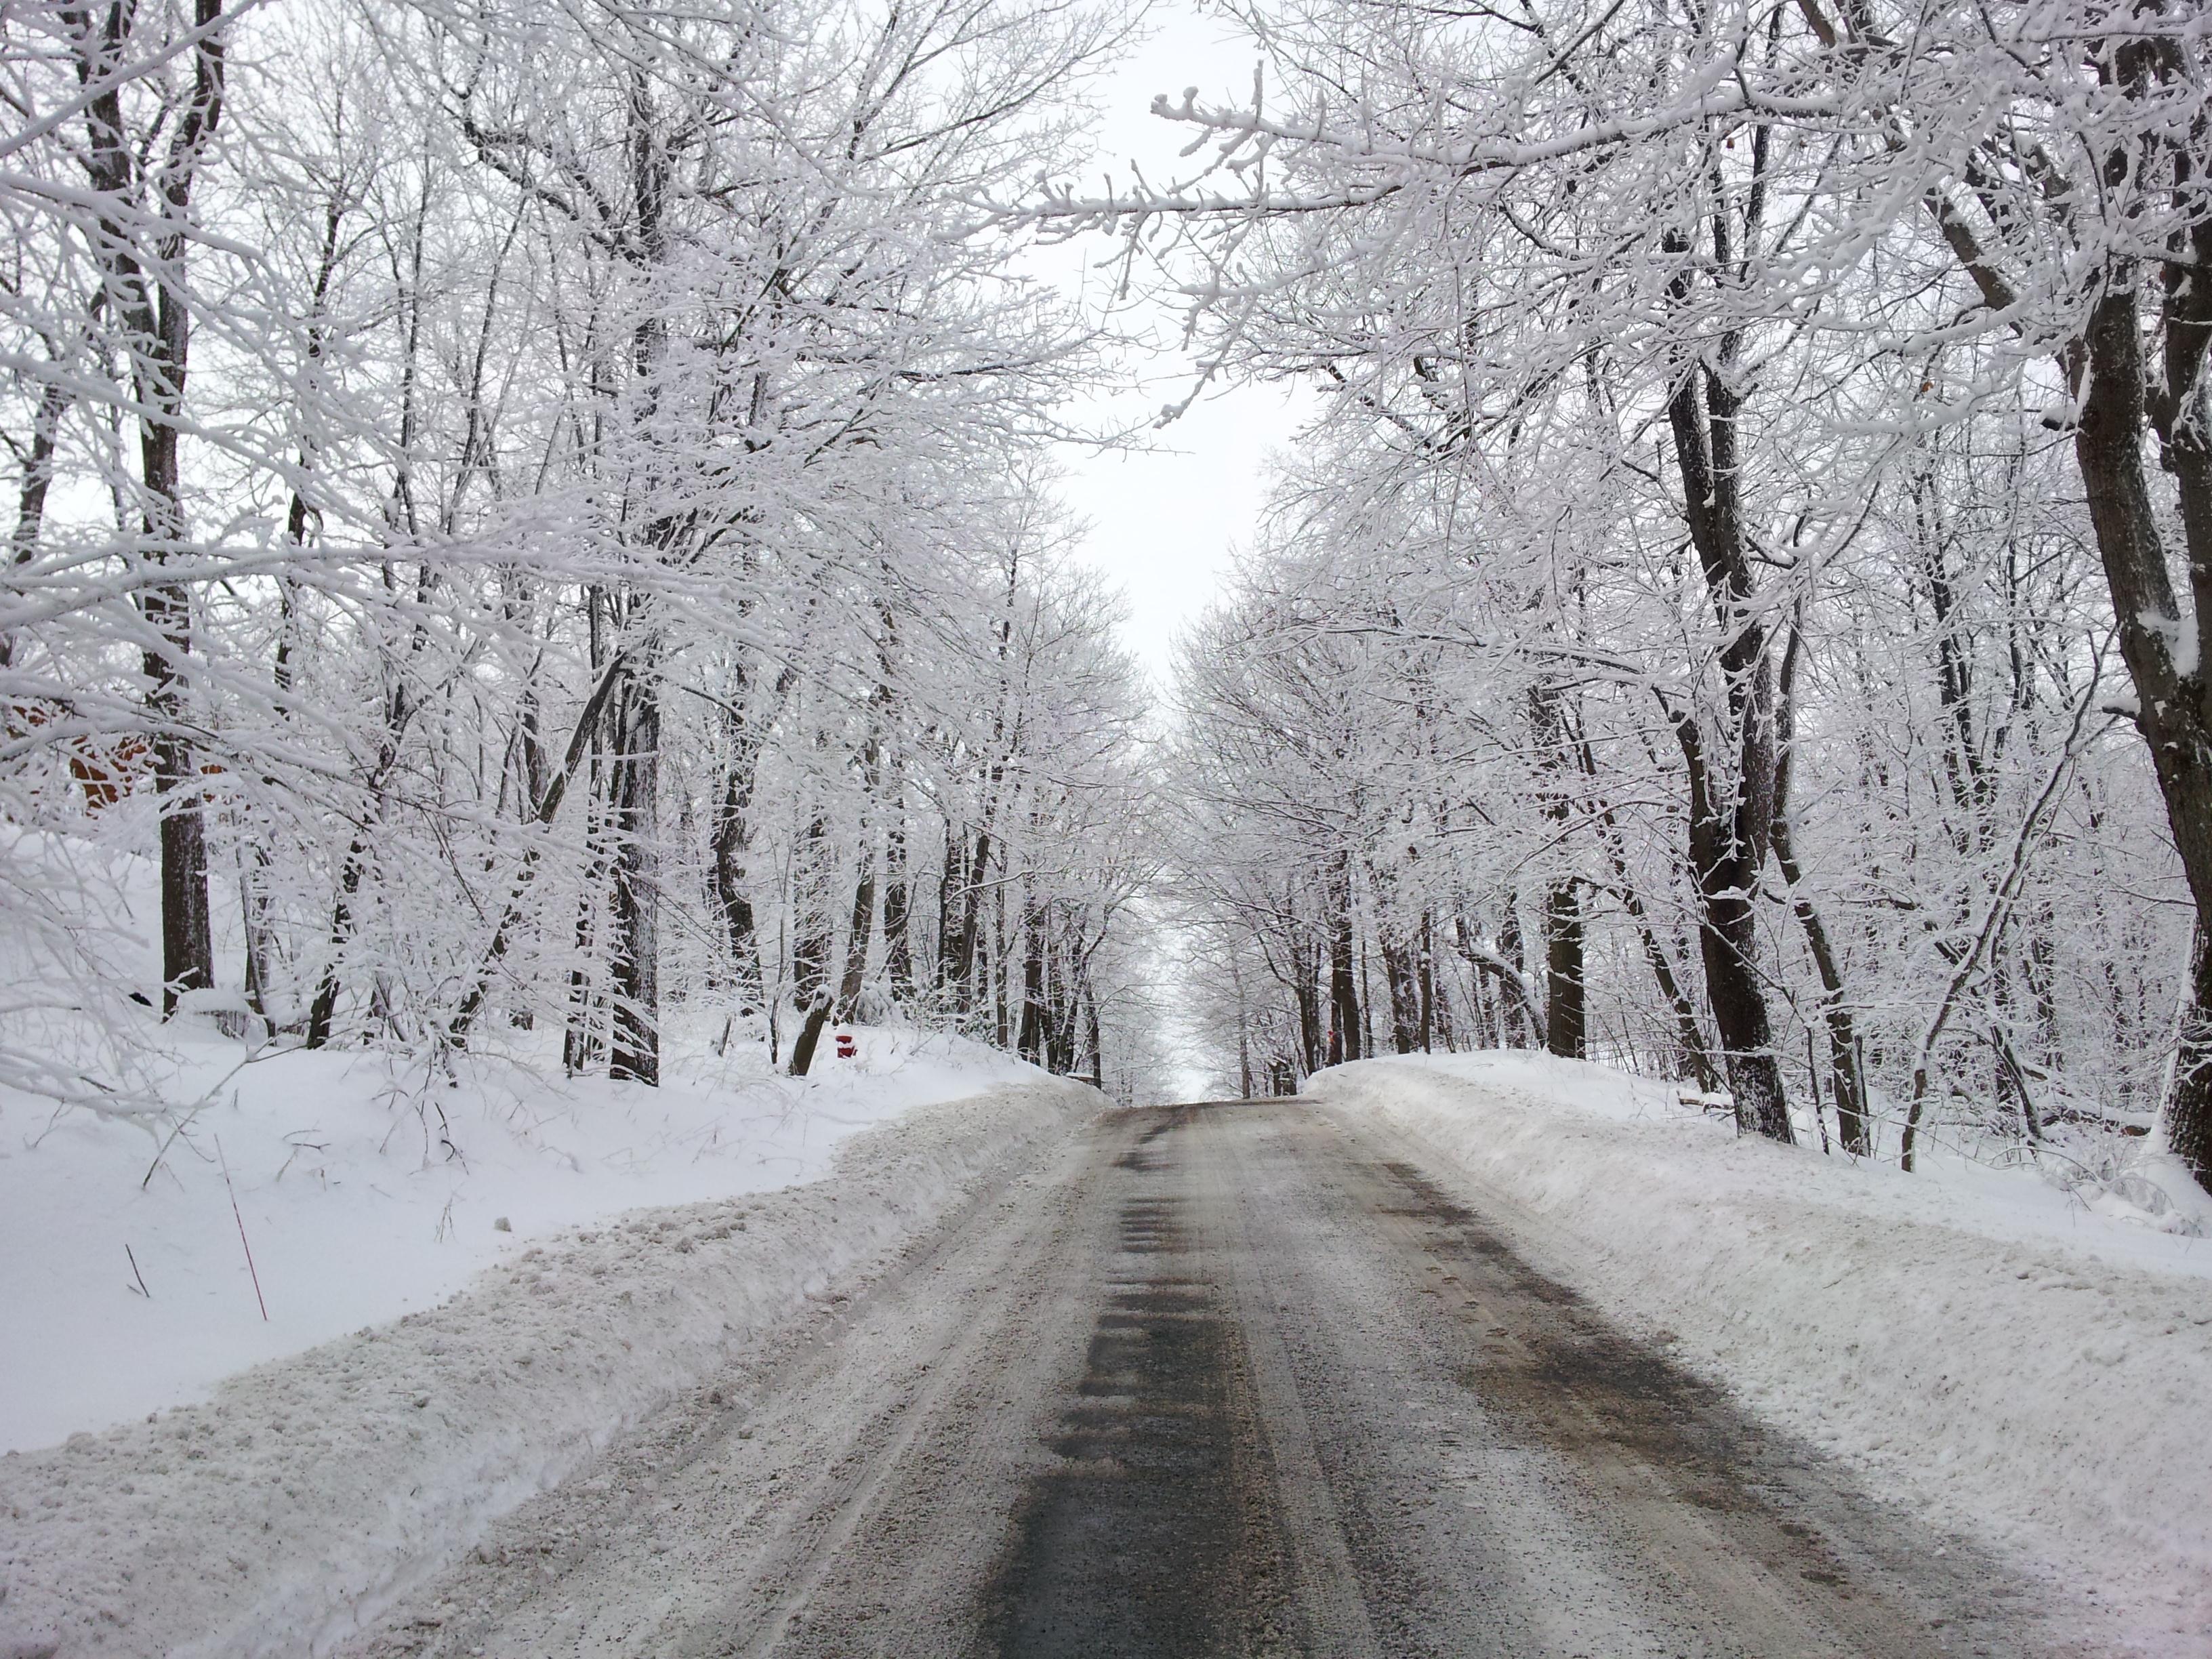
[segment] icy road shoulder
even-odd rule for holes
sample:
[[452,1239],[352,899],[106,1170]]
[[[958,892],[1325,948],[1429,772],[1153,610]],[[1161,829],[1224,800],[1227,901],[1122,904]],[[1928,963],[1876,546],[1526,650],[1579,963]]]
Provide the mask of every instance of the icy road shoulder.
[[1629,1328],[1668,1341],[1682,1361],[1939,1520],[2008,1544],[2147,1654],[2212,1654],[2212,1448],[2203,1433],[2203,1379],[2212,1375],[2212,1244],[2088,1211],[2031,1176],[1962,1168],[1920,1176],[1735,1138],[1726,1126],[1676,1109],[1671,1091],[1594,1065],[1504,1054],[1359,1062],[1317,1074],[1307,1089],[1317,1101],[1404,1133],[1432,1167],[1452,1171],[1513,1228],[1528,1257]]
[[846,1143],[830,1177],[804,1187],[629,1213],[551,1237],[487,1273],[447,1304],[246,1373],[216,1388],[213,1400],[42,1452],[0,1457],[0,1654],[219,1655],[296,1654],[327,1644],[473,1541],[491,1521],[561,1479],[608,1439],[841,1281],[884,1260],[1098,1107],[1095,1091],[1038,1076],[1036,1081],[913,1112]]

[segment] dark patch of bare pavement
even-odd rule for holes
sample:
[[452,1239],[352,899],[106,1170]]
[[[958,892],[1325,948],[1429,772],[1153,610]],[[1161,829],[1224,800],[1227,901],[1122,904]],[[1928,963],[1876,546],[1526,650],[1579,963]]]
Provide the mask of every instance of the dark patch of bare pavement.
[[2069,1654],[2031,1590],[1986,1553],[1859,1492],[1845,1471],[1767,1428],[1523,1262],[1496,1222],[1442,1187],[1381,1132],[1293,1100],[1109,1112],[781,1342],[623,1437],[343,1650],[358,1656],[956,1656],[1058,1659],[1251,1655],[1904,1659],[1904,1656]]

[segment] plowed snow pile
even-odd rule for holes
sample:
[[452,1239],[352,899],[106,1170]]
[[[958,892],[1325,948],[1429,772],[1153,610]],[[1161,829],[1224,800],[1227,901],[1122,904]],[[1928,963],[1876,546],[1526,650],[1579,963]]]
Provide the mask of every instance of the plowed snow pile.
[[970,1042],[903,1030],[858,1030],[853,1058],[839,1059],[828,1042],[809,1079],[776,1075],[763,1042],[732,1042],[718,1056],[704,1032],[676,1030],[660,1089],[561,1076],[557,1031],[538,1034],[535,1066],[490,1056],[463,1060],[458,1088],[404,1061],[359,1049],[251,1051],[182,1020],[161,1034],[179,1057],[174,1097],[203,1104],[161,1119],[103,1118],[0,1090],[0,1329],[29,1336],[0,1343],[0,1451],[33,1449],[199,1398],[234,1371],[436,1304],[483,1268],[556,1231],[624,1210],[774,1189],[823,1175],[845,1138],[902,1111],[1036,1077],[1033,1068]]
[[[527,1158],[522,1176],[450,1198],[469,1234],[496,1238],[506,1255],[450,1300],[219,1382],[210,1401],[0,1461],[0,1655],[233,1656],[306,1653],[336,1638],[477,1538],[489,1521],[561,1478],[623,1427],[716,1370],[739,1346],[799,1312],[826,1284],[902,1248],[1024,1150],[1065,1132],[1100,1104],[1097,1092],[1001,1060],[964,1057],[908,1076],[835,1085],[811,1103],[763,1084],[736,1102],[811,1123],[806,1152],[784,1131],[720,1152],[699,1125],[684,1158],[653,1157],[663,1193],[684,1182],[746,1195],[648,1209],[568,1226]],[[258,1200],[276,1184],[257,1164],[240,1205],[260,1258],[313,1231]],[[343,1283],[374,1285],[380,1252],[364,1224],[329,1206],[342,1248],[362,1255]],[[536,1192],[532,1242],[492,1230],[487,1211]],[[578,1181],[565,1201],[609,1207],[638,1187],[606,1178]],[[796,1188],[782,1184],[827,1164],[826,1146],[903,1106],[899,1121],[845,1139],[829,1178]],[[396,1236],[436,1216],[395,1198],[378,1213]],[[396,1280],[432,1302],[411,1243],[394,1250]],[[10,1364],[37,1359],[38,1330],[9,1321]],[[261,1268],[272,1298],[313,1294],[310,1282],[289,1287]],[[342,1167],[364,1187],[383,1185],[357,1160]],[[604,1148],[569,1174],[621,1162]],[[538,1131],[499,1148],[546,1144]],[[969,1097],[916,1107],[931,1092]],[[356,1317],[363,1297],[340,1292]],[[28,1275],[11,1257],[9,1284]]]
[[1319,1101],[1391,1122],[1510,1206],[1533,1260],[1627,1327],[1675,1341],[1680,1358],[1824,1447],[1858,1463],[1892,1493],[2055,1565],[2058,1581],[2106,1606],[2145,1653],[2212,1653],[2212,1442],[2203,1419],[2212,1364],[2212,1240],[2165,1229],[2172,1221],[2083,1199],[2027,1171],[1996,1171],[1942,1158],[1923,1175],[1751,1139],[1677,1100],[1674,1089],[1596,1066],[1527,1054],[1361,1061],[1317,1074],[1307,1091]]

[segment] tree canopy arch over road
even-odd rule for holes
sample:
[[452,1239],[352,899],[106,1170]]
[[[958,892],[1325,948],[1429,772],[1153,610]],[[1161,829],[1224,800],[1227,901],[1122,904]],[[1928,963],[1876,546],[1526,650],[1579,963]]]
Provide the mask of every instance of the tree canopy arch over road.
[[[1249,100],[1161,100],[1183,169],[1085,186],[1086,97],[1143,23],[1118,4],[737,3],[676,9],[532,0],[35,0],[8,19],[0,416],[17,487],[0,625],[3,926],[28,964],[0,1029],[0,1084],[109,1113],[171,1111],[164,1018],[207,1017],[276,1041],[397,1048],[435,1073],[470,1050],[551,1041],[568,1070],[653,1084],[672,1021],[759,1038],[804,1071],[830,1022],[902,1011],[1134,1094],[1171,1062],[1155,986],[1163,937],[1179,941],[1184,1049],[1249,1093],[1366,1054],[1519,1042],[1664,1072],[1730,1105],[1744,1131],[1911,1161],[1931,1136],[2107,1165],[2147,1130],[2212,1185],[2212,953],[2191,950],[2212,897],[2212,451],[2203,368],[2212,336],[2205,15],[2154,0],[1900,9],[1867,0],[1446,9],[1326,0],[1243,10],[1258,70]],[[1155,717],[1052,481],[1073,403],[1127,367],[1109,325],[1023,272],[1025,243],[1076,235],[1188,319],[1199,388],[1258,376],[1310,387],[1312,413],[1226,594],[1188,640],[1169,718]],[[159,965],[104,897],[118,853],[158,870]]]

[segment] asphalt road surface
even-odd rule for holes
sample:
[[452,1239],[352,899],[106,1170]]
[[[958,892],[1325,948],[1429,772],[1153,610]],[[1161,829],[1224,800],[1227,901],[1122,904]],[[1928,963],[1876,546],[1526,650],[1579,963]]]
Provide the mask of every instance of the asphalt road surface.
[[1995,1561],[1856,1492],[1847,1474],[1747,1416],[1516,1258],[1497,1223],[1445,1194],[1393,1139],[1295,1101],[1115,1112],[1009,1181],[784,1345],[681,1401],[499,1527],[487,1545],[343,1650],[357,1656],[1511,1656],[1511,1659],[2055,1653],[2026,1594]]

